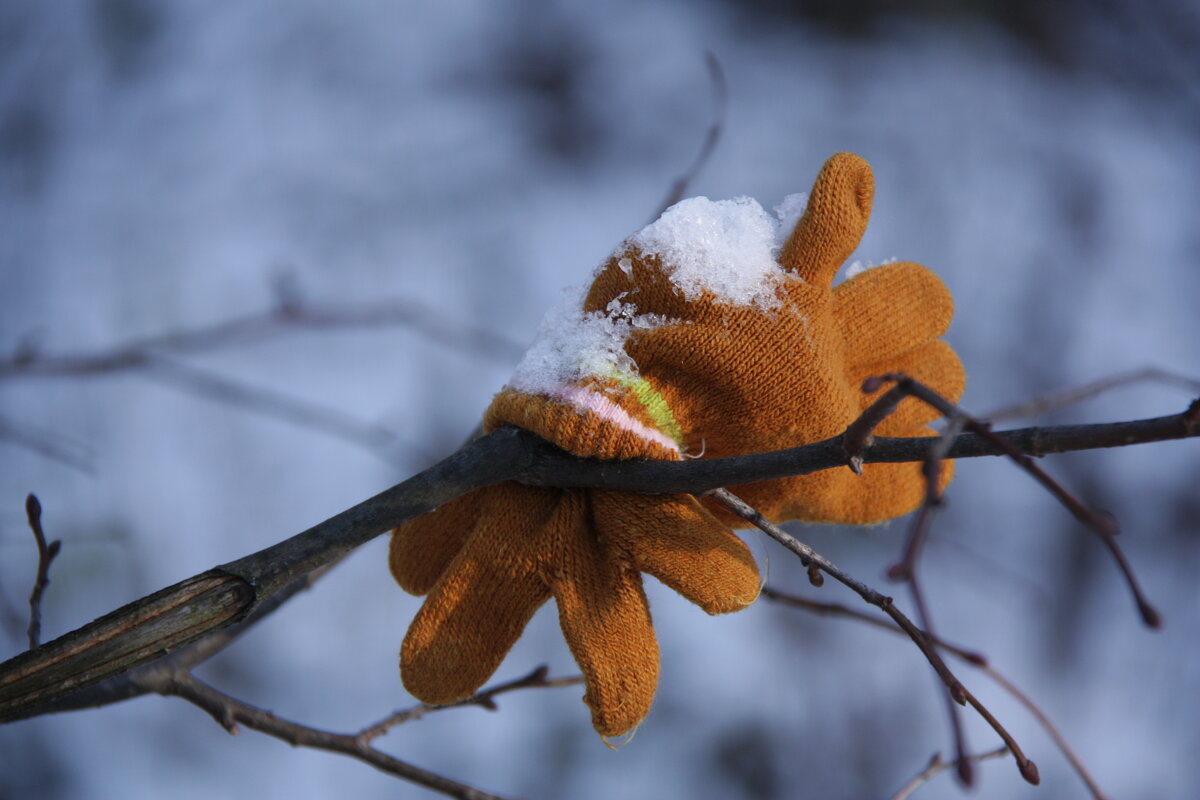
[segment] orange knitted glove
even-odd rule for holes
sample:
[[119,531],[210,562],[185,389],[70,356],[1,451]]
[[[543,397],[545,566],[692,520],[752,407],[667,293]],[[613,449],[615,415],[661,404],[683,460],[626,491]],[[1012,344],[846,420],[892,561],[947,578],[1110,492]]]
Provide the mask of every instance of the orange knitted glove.
[[[950,347],[938,341],[953,313],[949,294],[934,275],[917,264],[894,264],[866,271],[831,289],[834,272],[858,244],[869,215],[874,183],[868,165],[855,155],[838,154],[822,168],[800,221],[782,242],[788,219],[776,223],[749,199],[716,203],[700,198],[684,201],[621,245],[597,274],[586,296],[551,313],[518,371],[485,413],[485,430],[509,423],[528,429],[582,457],[679,459],[685,454],[722,457],[802,445],[837,435],[874,399],[858,391],[864,376],[878,372],[905,371],[955,400],[963,386],[962,367]],[[409,692],[429,703],[451,702],[471,694],[491,675],[536,609],[553,595],[565,636],[584,674],[594,725],[603,736],[624,733],[645,717],[653,698],[658,670],[657,649],[639,573],[649,572],[712,614],[736,610],[754,601],[760,582],[745,545],[724,527],[741,522],[686,495],[652,496],[626,492],[543,489],[505,483],[472,493],[394,531],[390,563],[404,589],[429,596],[411,626],[401,652],[402,675]],[[739,487],[733,490],[772,518],[868,524],[908,512],[920,502],[924,482],[914,464],[868,464],[860,477],[845,468]],[[877,432],[893,436],[924,435],[935,413],[907,399]]]

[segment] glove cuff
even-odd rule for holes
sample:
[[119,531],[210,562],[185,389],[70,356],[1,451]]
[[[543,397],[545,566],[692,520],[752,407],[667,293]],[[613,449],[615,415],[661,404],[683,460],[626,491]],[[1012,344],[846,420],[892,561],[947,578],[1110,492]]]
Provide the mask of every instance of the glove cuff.
[[507,423],[530,431],[577,456],[610,460],[644,458],[660,460],[682,460],[681,433],[670,408],[649,382],[639,377],[620,375],[615,377],[562,385],[545,394],[534,395],[506,389],[497,394],[485,414],[483,426],[487,432]]

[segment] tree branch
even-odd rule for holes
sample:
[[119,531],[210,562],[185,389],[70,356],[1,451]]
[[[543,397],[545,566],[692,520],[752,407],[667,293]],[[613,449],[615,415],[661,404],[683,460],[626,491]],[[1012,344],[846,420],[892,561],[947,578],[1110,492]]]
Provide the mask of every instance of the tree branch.
[[385,772],[461,800],[504,800],[498,797],[408,763],[375,748],[357,734],[338,733],[310,727],[284,718],[231,697],[197,678],[185,669],[163,671],[155,691],[163,695],[180,697],[203,709],[232,734],[240,724],[295,745],[334,752],[350,756]]
[[448,320],[443,315],[414,300],[393,299],[362,306],[321,307],[305,303],[293,290],[287,292],[272,309],[196,328],[137,339],[97,352],[49,355],[41,353],[28,338],[9,359],[0,360],[0,380],[36,376],[82,376],[144,368],[159,354],[169,352],[179,354],[207,352],[231,346],[259,341],[297,330],[376,327],[386,325],[401,325],[414,329],[431,340],[487,356],[510,360],[520,357],[526,347],[500,335]]
[[[848,460],[841,436],[799,448],[732,458],[679,461],[606,461],[578,459],[529,433],[505,427],[477,440],[427,470],[281,543],[188,579],[128,605],[73,632],[0,664],[0,722],[38,715],[38,708],[82,687],[126,671],[242,619],[286,585],[382,533],[474,489],[510,479],[537,486],[592,487],[654,493],[700,493],[716,488],[845,466]],[[946,456],[958,459],[1003,454],[1008,446],[1032,456],[1200,436],[1200,403],[1198,399],[1185,413],[1152,419],[1104,424],[1019,429],[982,436],[966,433],[955,439]],[[921,461],[937,438],[879,438],[861,453],[863,463]]]
[[[805,566],[815,565],[860,596],[864,601],[881,609],[917,646],[946,687],[952,700],[961,705],[970,703],[1003,740],[1012,754],[1022,776],[1028,782],[1035,785],[1039,783],[1039,774],[1035,763],[1026,757],[1016,741],[982,703],[969,692],[948,667],[937,651],[934,638],[917,626],[895,606],[892,598],[882,594],[847,574],[807,545],[764,518],[762,515],[726,490],[715,490],[706,494],[715,498],[797,555]],[[970,785],[971,767],[962,763],[966,760],[965,747],[961,739],[961,729],[956,725],[956,747],[963,753],[957,758],[960,777],[966,785]]]
[[[939,648],[980,670],[1007,692],[1033,716],[1055,743],[1087,786],[1095,800],[1106,800],[1106,797],[1080,758],[1048,716],[1028,695],[992,666],[987,658],[978,652],[948,642],[934,636],[932,642]],[[821,602],[778,591],[766,585],[762,591],[762,597],[824,616],[834,616],[854,619],[896,635],[905,635],[904,631],[890,621],[838,603]]]
[[554,688],[583,684],[584,679],[582,675],[571,676],[562,678],[552,678],[548,676],[549,670],[546,665],[541,665],[526,675],[514,680],[488,687],[465,699],[445,705],[434,705],[423,703],[394,712],[387,717],[361,730],[357,735],[363,742],[369,742],[383,735],[398,725],[417,720],[432,712],[453,708],[469,706],[479,706],[491,711],[499,710],[494,698],[499,695],[526,688]]

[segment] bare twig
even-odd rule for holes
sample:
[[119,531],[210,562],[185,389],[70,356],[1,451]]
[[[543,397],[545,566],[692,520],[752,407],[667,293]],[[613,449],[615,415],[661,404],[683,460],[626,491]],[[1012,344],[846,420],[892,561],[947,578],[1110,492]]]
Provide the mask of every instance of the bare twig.
[[942,504],[940,477],[942,464],[952,443],[963,430],[967,420],[957,416],[951,419],[946,429],[930,449],[922,467],[926,485],[926,497],[914,518],[902,560],[888,569],[888,576],[894,580],[912,580],[931,525],[933,511]]
[[549,670],[547,665],[541,665],[526,675],[516,679],[485,688],[470,697],[453,703],[442,705],[434,705],[422,703],[393,713],[387,717],[361,730],[357,735],[364,743],[368,743],[381,736],[398,725],[417,720],[432,712],[453,708],[469,706],[479,706],[491,711],[499,710],[494,698],[499,695],[525,688],[554,688],[582,684],[584,679],[581,675],[555,678],[548,677]]
[[864,601],[883,610],[916,644],[945,685],[951,697],[959,704],[970,703],[1008,745],[1023,777],[1032,784],[1039,782],[1036,765],[1028,759],[1013,738],[999,722],[961,683],[944,662],[926,633],[915,625],[895,605],[891,597],[885,596],[849,575],[815,551],[766,519],[763,515],[726,490],[718,489],[705,494],[715,498],[736,514],[760,529],[799,557],[805,566],[815,564],[823,571],[858,594]]
[[66,465],[86,474],[91,474],[93,470],[90,454],[85,446],[54,431],[40,430],[31,426],[19,424],[0,416],[0,440],[4,440],[50,459]]
[[[1116,541],[1117,525],[1111,515],[1093,510],[1045,472],[1021,449],[991,430],[990,424],[975,419],[920,382],[899,372],[881,376],[885,380],[896,381],[896,387],[932,406],[950,419],[963,418],[965,428],[989,441],[1032,476],[1069,510],[1078,520],[1097,533],[1110,552],[1123,575],[1144,622],[1148,627],[1158,629],[1162,624],[1161,615],[1147,600],[1128,561]],[[1181,416],[1181,422],[1187,427],[1195,429],[1196,419],[1189,420],[1190,409]]]
[[713,119],[707,131],[700,150],[690,167],[674,182],[665,199],[653,217],[656,218],[673,205],[681,200],[691,183],[710,159],[718,143],[724,128],[727,110],[728,92],[724,72],[719,61],[712,52],[706,52],[705,59],[712,91]]
[[[931,616],[917,574],[920,553],[928,534],[933,512],[941,503],[940,473],[945,454],[953,440],[962,432],[963,422],[962,418],[953,418],[949,426],[930,449],[922,465],[926,486],[925,498],[914,517],[903,560],[888,570],[890,579],[907,581],[921,628],[932,642],[936,639]],[[844,434],[851,468],[861,475],[862,452],[872,441],[871,431],[896,409],[899,403],[908,396],[902,386],[892,387],[877,399],[849,426]],[[965,733],[962,726],[958,705],[950,694],[944,694],[956,756],[957,774],[964,787],[973,784],[973,763],[967,752]],[[861,390],[868,393],[878,390],[880,379],[868,377]]]
[[[962,432],[965,421],[962,417],[952,417],[946,429],[931,448],[922,466],[926,488],[925,499],[914,516],[903,560],[889,569],[888,574],[893,580],[907,581],[921,627],[930,641],[936,641],[936,633],[918,574],[919,560],[931,526],[933,513],[942,503],[941,473],[945,454],[953,440]],[[966,739],[957,705],[947,699],[947,711],[954,743],[958,778],[965,787],[973,784],[973,761],[968,757]],[[898,385],[888,391],[896,391],[899,398],[905,395]]]
[[[840,436],[799,448],[733,458],[668,461],[605,461],[575,458],[528,432],[504,427],[477,440],[427,470],[287,540],[143,598],[62,637],[0,664],[0,722],[38,714],[37,709],[81,687],[126,671],[156,658],[163,650],[181,647],[243,618],[293,580],[333,560],[383,532],[477,488],[509,479],[540,486],[604,488],[655,493],[699,493],[715,488],[846,466],[846,454]],[[1200,436],[1200,403],[1187,413],[1130,422],[1016,430],[983,436],[963,433],[950,448],[947,457],[963,458],[1002,454],[1010,447],[1032,455]],[[921,461],[938,437],[900,438],[878,437],[863,454],[864,463]]]
[[180,697],[203,709],[228,731],[235,734],[239,724],[298,746],[324,750],[349,756],[387,773],[461,800],[503,800],[496,796],[408,763],[375,748],[355,734],[336,733],[311,727],[284,718],[236,699],[199,680],[186,669],[163,670],[153,691],[163,695]]
[[754,525],[797,555],[805,566],[814,565],[858,594],[864,601],[881,609],[907,634],[922,652],[946,687],[951,697],[959,704],[970,703],[1004,740],[1012,752],[1022,776],[1031,783],[1037,784],[1037,770],[1033,762],[1025,757],[1021,749],[1000,723],[961,683],[946,665],[937,652],[930,637],[913,623],[895,605],[891,597],[885,596],[844,572],[811,548],[769,521],[760,513],[726,490],[720,489],[705,494],[721,502],[736,514]]
[[[843,434],[843,447],[846,453],[850,468],[858,475],[862,475],[863,453],[874,441],[873,430],[895,410],[897,406],[906,396],[898,387],[893,387],[878,398],[849,425]],[[875,390],[875,384],[869,379],[861,389],[868,393]]]
[[[1087,786],[1095,800],[1107,800],[1105,796],[1079,757],[1070,746],[1066,739],[1040,707],[1011,681],[991,665],[986,656],[933,636],[933,643],[939,648],[979,669],[1021,704],[1038,722],[1055,743]],[[825,616],[834,616],[851,618],[896,635],[904,635],[904,631],[887,620],[841,604],[816,601],[779,591],[771,587],[763,587],[762,596],[768,599]]]
[[1188,391],[1200,393],[1200,380],[1156,367],[1148,367],[1109,376],[1075,388],[1055,392],[1020,403],[1000,408],[982,415],[982,419],[993,421],[1033,417],[1064,408],[1094,397],[1118,387],[1138,383],[1152,382],[1177,386]]
[[514,360],[524,352],[524,346],[500,335],[455,322],[416,301],[396,299],[353,307],[318,307],[301,302],[297,297],[289,296],[272,309],[192,329],[137,339],[92,353],[48,355],[41,353],[27,340],[9,360],[0,360],[0,379],[39,376],[79,376],[144,368],[157,353],[191,354],[259,341],[300,330],[352,329],[396,325],[408,327],[435,341],[497,359]]
[[[167,357],[205,352],[257,341],[300,330],[375,327],[382,325],[401,325],[414,329],[431,340],[497,360],[516,360],[525,350],[520,344],[497,334],[453,323],[414,300],[394,300],[356,307],[324,308],[306,305],[295,291],[286,291],[275,309],[189,330],[136,339],[95,353],[43,355],[27,336],[10,359],[0,361],[0,380],[33,377],[82,377],[135,370],[189,392],[318,431],[367,447],[390,463],[397,463],[398,446],[404,442],[396,431],[355,419],[333,409],[325,408],[275,389],[253,386]],[[0,419],[0,437],[87,472],[91,470],[87,459],[51,437]]]
[[42,507],[37,497],[33,494],[28,494],[25,505],[28,523],[35,539],[38,552],[38,561],[35,580],[29,600],[30,610],[30,620],[27,634],[30,648],[36,648],[40,642],[41,622],[41,605],[43,593],[50,581],[49,572],[51,564],[61,549],[61,540],[54,540],[48,543],[46,539],[41,521]]
[[282,420],[307,429],[319,431],[367,448],[389,463],[398,463],[397,453],[404,440],[399,433],[383,426],[355,419],[335,409],[317,405],[274,389],[251,385],[175,360],[147,353],[145,363],[145,376],[162,380],[190,393]]
[[957,768],[961,775],[962,769],[960,762],[964,759],[972,763],[981,763],[985,761],[1003,757],[1009,753],[1008,747],[1003,746],[990,751],[975,755],[962,756],[955,761],[947,762],[942,760],[940,753],[935,753],[923,770],[914,777],[892,796],[891,800],[906,800],[919,788],[936,775],[951,768]]

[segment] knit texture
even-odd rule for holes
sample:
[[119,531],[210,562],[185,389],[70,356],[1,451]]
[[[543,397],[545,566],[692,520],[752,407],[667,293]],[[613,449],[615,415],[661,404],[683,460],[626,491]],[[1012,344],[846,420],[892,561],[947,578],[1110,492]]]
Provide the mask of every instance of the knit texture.
[[[601,312],[615,302],[671,322],[632,330],[623,347],[638,372],[594,375],[537,395],[506,388],[497,395],[483,418],[486,431],[509,423],[529,430],[578,455],[607,459],[735,456],[802,445],[838,435],[875,397],[859,391],[863,378],[902,370],[956,401],[964,385],[962,366],[953,351],[939,339],[952,319],[951,296],[935,275],[916,263],[896,263],[870,269],[832,288],[835,272],[857,246],[868,221],[874,188],[870,168],[860,157],[843,153],[829,158],[814,184],[806,209],[778,253],[785,275],[775,288],[776,306],[722,301],[709,290],[684,294],[670,278],[674,266],[626,241],[598,271],[584,301],[584,312]],[[652,575],[710,613],[734,612],[755,600],[761,583],[747,547],[728,529],[745,524],[716,504],[686,495],[655,496],[626,492],[544,489],[506,483],[476,491],[395,530],[390,553],[391,570],[403,589],[428,596],[401,647],[401,671],[407,690],[426,703],[447,703],[469,696],[491,676],[536,609],[553,596],[565,637],[584,675],[594,726],[604,736],[618,735],[632,729],[649,711],[659,675],[657,647],[640,573]],[[910,512],[923,498],[924,482],[915,464],[867,464],[861,477],[844,468],[730,488],[770,518],[864,524]],[[926,436],[936,412],[908,398],[877,430],[885,436]]]

